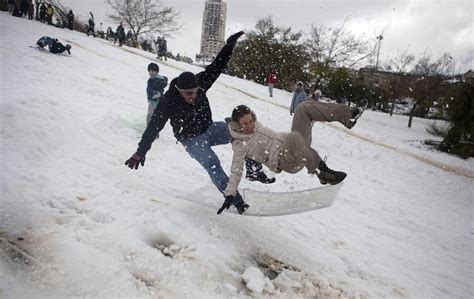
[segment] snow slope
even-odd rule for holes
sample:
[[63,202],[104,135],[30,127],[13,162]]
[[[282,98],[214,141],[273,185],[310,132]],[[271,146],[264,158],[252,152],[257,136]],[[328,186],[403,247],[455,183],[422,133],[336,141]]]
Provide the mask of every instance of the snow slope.
[[[147,156],[145,167],[132,171],[122,164],[135,150],[145,125],[147,65],[155,56],[129,47],[120,48],[83,34],[13,17],[1,12],[0,16],[1,32],[1,177],[2,187],[0,203],[0,298],[59,298],[76,297],[99,298],[126,297],[157,298],[310,298],[421,298],[473,298],[473,196],[474,163],[427,149],[420,141],[430,137],[425,129],[431,120],[415,119],[412,129],[406,128],[408,118],[367,111],[351,132],[337,124],[316,124],[313,130],[313,146],[324,156],[328,156],[328,166],[349,173],[332,208],[290,216],[262,218],[225,214],[217,216],[215,211],[182,199],[186,195],[210,183],[208,176],[174,139],[168,124]],[[250,105],[262,123],[281,131],[288,131],[292,121],[287,109],[292,95],[278,89],[270,99],[264,86],[240,79],[222,75],[208,93],[212,106],[214,120],[223,120],[237,104]],[[269,186],[248,182],[243,183],[243,188],[273,191],[297,191],[319,186],[318,179],[302,172],[296,175],[278,174],[276,183]],[[43,35],[49,35],[72,45],[72,55],[55,55],[28,47]],[[159,63],[162,74],[171,79],[184,70],[199,72],[198,67],[170,60]],[[225,169],[229,169],[232,157],[231,146],[215,147]],[[195,192],[195,201],[202,195]]]

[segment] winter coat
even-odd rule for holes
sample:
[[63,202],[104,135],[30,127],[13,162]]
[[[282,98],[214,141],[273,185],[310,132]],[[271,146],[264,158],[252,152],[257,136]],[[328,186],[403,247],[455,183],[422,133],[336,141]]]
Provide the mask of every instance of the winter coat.
[[47,16],[52,17],[54,13],[54,9],[50,4],[47,8],[46,12]]
[[62,53],[68,49],[61,43],[56,39],[53,39],[51,46],[50,45],[49,50],[50,52],[55,54]]
[[181,96],[176,86],[177,78],[172,80],[167,91],[164,96],[159,102],[138,146],[137,153],[139,156],[144,157],[158,133],[162,130],[169,119],[172,127],[175,138],[179,141],[183,141],[199,135],[207,131],[210,126],[213,122],[211,108],[206,94],[208,90],[214,83],[225,68],[231,57],[235,44],[225,44],[213,62],[205,68],[206,69],[196,75],[199,87],[194,104],[188,104]]
[[27,12],[29,7],[28,2],[27,0],[22,0],[21,3],[20,8],[23,12]]
[[46,15],[47,8],[46,6],[43,2],[40,7],[40,14],[42,17],[43,19]]
[[148,101],[152,103],[157,104],[163,95],[164,93],[164,88],[167,86],[168,82],[168,77],[164,76],[158,74],[148,79],[147,84],[147,97]]
[[277,80],[277,76],[276,73],[272,72],[270,72],[267,77],[267,84],[276,84]]
[[46,36],[44,36],[38,40],[36,44],[43,49],[45,46],[52,47],[54,39],[50,37]]
[[110,27],[107,28],[106,38],[109,39],[113,38],[115,36],[113,30],[112,32],[112,28]]
[[116,37],[121,40],[125,38],[125,32],[123,26],[119,25],[116,30]]
[[235,196],[239,184],[242,176],[246,157],[266,165],[271,171],[278,173],[282,171],[278,168],[279,164],[280,149],[284,142],[285,138],[289,133],[278,133],[256,121],[256,117],[252,114],[253,119],[254,117],[255,130],[253,134],[246,134],[242,132],[240,124],[234,121],[228,124],[229,130],[232,140],[233,158],[231,168],[231,172],[227,186],[223,193],[227,196],[230,195]]
[[293,94],[292,101],[290,107],[290,111],[291,115],[296,109],[298,105],[304,101],[306,101],[308,97],[306,93],[303,88],[297,88]]

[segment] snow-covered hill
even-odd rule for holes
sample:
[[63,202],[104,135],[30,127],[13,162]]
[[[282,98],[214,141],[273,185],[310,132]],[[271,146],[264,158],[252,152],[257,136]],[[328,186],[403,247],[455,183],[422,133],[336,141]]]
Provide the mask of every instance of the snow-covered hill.
[[[315,124],[313,131],[313,145],[334,169],[349,173],[332,208],[290,216],[263,218],[224,214],[217,216],[215,211],[181,199],[210,182],[208,176],[175,140],[168,124],[154,144],[142,169],[130,171],[123,163],[135,150],[145,125],[147,65],[155,55],[126,47],[119,48],[102,40],[0,13],[1,93],[1,174],[2,188],[0,202],[0,298],[56,298],[79,297],[95,298],[130,297],[157,298],[244,298],[248,297],[303,298],[372,298],[389,297],[412,298],[473,298],[473,219],[474,163],[429,150],[420,142],[429,137],[424,128],[432,121],[415,118],[412,130],[407,128],[407,118],[367,111],[351,132],[337,124]],[[273,98],[268,98],[266,87],[240,79],[222,75],[208,93],[215,120],[223,120],[237,104],[246,104],[254,110],[262,123],[283,132],[290,130],[291,120],[288,110],[291,94],[277,89]],[[303,190],[320,186],[317,177],[311,177],[303,172],[296,175],[278,174],[276,183],[269,186],[244,181],[243,187],[256,190],[281,191]],[[29,47],[45,34],[72,45],[72,55],[55,55]],[[170,60],[159,62],[161,73],[172,79],[184,70],[199,72],[198,67]],[[225,169],[229,169],[232,157],[231,146],[215,147]],[[195,192],[194,200],[199,200],[201,194]]]

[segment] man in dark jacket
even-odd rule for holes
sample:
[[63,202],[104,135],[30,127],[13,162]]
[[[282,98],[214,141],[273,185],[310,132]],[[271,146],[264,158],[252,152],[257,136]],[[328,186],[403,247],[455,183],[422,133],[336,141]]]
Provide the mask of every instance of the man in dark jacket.
[[125,38],[125,32],[124,28],[122,24],[122,22],[120,22],[120,23],[116,30],[115,35],[116,40],[120,41],[119,42],[119,46],[122,46],[124,42]]
[[27,0],[21,0],[20,8],[20,12],[22,17],[25,16],[27,17],[28,15],[28,11],[29,7],[28,2]]
[[42,23],[46,22],[46,18],[47,8],[44,2],[43,2],[40,7],[40,20]]
[[74,17],[75,17],[73,12],[74,11],[70,10],[67,17],[68,19],[68,28],[71,30],[73,30],[74,22]]
[[[132,169],[137,169],[139,164],[144,165],[145,156],[156,136],[163,128],[169,119],[176,139],[185,147],[187,152],[205,168],[214,184],[222,194],[228,182],[228,177],[222,168],[219,159],[211,147],[212,146],[230,143],[230,135],[225,122],[213,122],[211,109],[206,93],[217,79],[226,66],[231,57],[233,50],[238,39],[245,32],[241,31],[229,37],[226,44],[221,50],[213,62],[203,71],[195,75],[190,72],[184,72],[172,80],[164,97],[158,104],[152,117],[143,135],[136,153],[124,163]],[[233,202],[225,204],[228,209],[232,203],[237,209],[241,215],[248,207],[238,193]],[[268,179],[263,172],[259,181],[266,183],[273,183],[275,179]],[[258,163],[251,160],[249,163]],[[257,166],[261,168],[259,162]],[[262,179],[264,175],[266,180]]]

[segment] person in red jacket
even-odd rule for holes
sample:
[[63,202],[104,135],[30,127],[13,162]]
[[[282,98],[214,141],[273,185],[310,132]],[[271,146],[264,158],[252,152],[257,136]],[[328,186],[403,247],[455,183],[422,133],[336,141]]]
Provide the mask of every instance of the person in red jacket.
[[277,81],[277,75],[275,70],[273,69],[271,69],[267,77],[267,79],[266,83],[268,87],[269,95],[271,98],[273,95],[273,88]]

